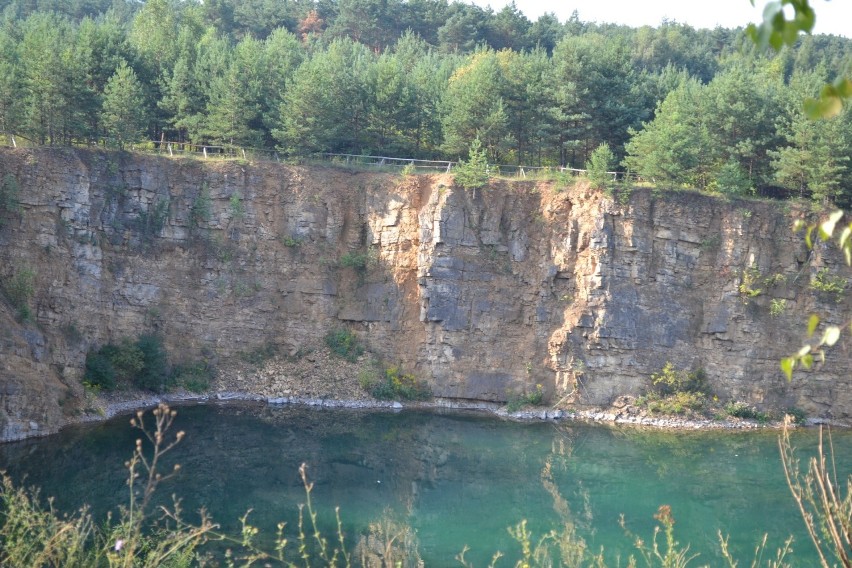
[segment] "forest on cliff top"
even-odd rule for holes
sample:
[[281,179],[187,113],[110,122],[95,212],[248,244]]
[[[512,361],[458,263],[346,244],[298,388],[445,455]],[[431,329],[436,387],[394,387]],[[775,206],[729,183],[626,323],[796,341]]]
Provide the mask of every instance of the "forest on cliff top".
[[479,138],[491,163],[582,167],[603,143],[612,150],[611,168],[628,169],[664,187],[691,187],[737,195],[800,196],[847,206],[852,202],[852,130],[848,111],[832,121],[808,121],[800,101],[852,67],[852,42],[837,36],[806,36],[778,53],[758,50],[741,29],[697,29],[672,21],[641,28],[583,22],[575,15],[563,23],[550,13],[531,23],[513,4],[498,11],[446,0],[147,0],[1,0],[0,7],[0,129],[40,144],[106,144],[121,147],[144,140],[165,140],[273,149],[294,157],[329,152],[456,160],[467,156],[472,140]]

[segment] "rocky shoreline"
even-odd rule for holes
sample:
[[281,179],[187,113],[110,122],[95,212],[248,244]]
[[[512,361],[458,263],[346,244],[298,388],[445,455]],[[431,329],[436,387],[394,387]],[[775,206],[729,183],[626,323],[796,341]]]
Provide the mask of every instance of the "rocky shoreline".
[[[219,368],[217,376],[206,392],[192,393],[183,391],[159,395],[129,391],[101,394],[88,400],[87,411],[78,422],[95,422],[153,407],[161,403],[172,405],[201,404],[228,404],[299,405],[323,408],[371,409],[396,411],[411,409],[431,411],[450,410],[486,412],[498,418],[523,422],[554,421],[571,421],[670,430],[748,430],[781,428],[781,421],[760,422],[755,420],[728,417],[717,419],[677,416],[652,415],[635,405],[635,398],[627,396],[618,397],[611,407],[571,406],[556,408],[545,406],[527,406],[511,413],[503,403],[437,397],[429,401],[404,402],[378,400],[370,396],[360,385],[360,378],[365,372],[375,371],[377,363],[374,355],[366,354],[351,362],[335,356],[322,344],[313,344],[297,357],[276,355],[251,363],[233,360]],[[850,427],[846,423],[812,419],[804,425],[828,424],[840,427]]]
[[[753,420],[735,418],[722,420],[688,418],[676,416],[635,416],[625,415],[612,408],[572,408],[558,409],[542,407],[530,407],[514,412],[508,412],[505,406],[487,402],[461,401],[450,399],[436,399],[426,402],[383,401],[371,399],[346,399],[318,398],[302,396],[268,397],[256,393],[219,391],[200,394],[180,393],[134,397],[123,399],[101,400],[100,412],[87,414],[81,422],[96,422],[154,407],[161,403],[177,406],[192,404],[260,404],[274,406],[297,405],[330,409],[352,409],[401,411],[406,409],[427,410],[452,410],[485,412],[499,418],[522,422],[557,421],[575,421],[666,430],[742,430],[775,429],[782,427],[781,421],[760,422]],[[829,425],[836,427],[851,427],[847,423],[809,418],[803,426]]]

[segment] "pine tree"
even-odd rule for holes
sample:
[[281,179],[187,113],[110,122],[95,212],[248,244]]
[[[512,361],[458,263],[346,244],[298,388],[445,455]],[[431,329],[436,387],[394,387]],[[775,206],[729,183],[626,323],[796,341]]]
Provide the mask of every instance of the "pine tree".
[[467,161],[461,159],[455,169],[454,182],[465,189],[471,189],[475,190],[483,187],[489,182],[488,164],[485,150],[482,146],[481,141],[476,137],[471,143],[468,150],[469,158]]
[[133,69],[128,66],[126,62],[122,62],[108,82],[104,91],[104,101],[101,119],[109,140],[120,148],[143,139],[146,129],[148,113],[145,104],[143,88]]
[[204,132],[211,140],[224,143],[255,147],[262,145],[263,136],[261,112],[262,84],[265,78],[261,74],[262,43],[248,36],[236,46],[228,66],[223,74],[212,79],[210,86],[206,121]]
[[478,52],[469,58],[468,63],[455,71],[444,94],[443,103],[444,112],[442,122],[444,134],[443,150],[449,155],[462,155],[467,152],[469,140],[478,139],[491,157],[497,159],[506,148],[507,124],[507,115],[501,95],[503,78],[496,54],[490,48]]
[[607,189],[611,187],[613,182],[613,176],[610,172],[615,166],[617,159],[607,143],[603,143],[592,152],[589,159],[586,163],[587,176],[593,186],[602,189]]
[[292,84],[286,93],[280,108],[280,122],[273,134],[287,152],[295,154],[307,154],[317,152],[351,152],[358,153],[363,149],[364,135],[370,103],[368,90],[365,81],[375,57],[363,46],[346,39],[340,39],[331,43],[327,50],[316,53],[296,70]]

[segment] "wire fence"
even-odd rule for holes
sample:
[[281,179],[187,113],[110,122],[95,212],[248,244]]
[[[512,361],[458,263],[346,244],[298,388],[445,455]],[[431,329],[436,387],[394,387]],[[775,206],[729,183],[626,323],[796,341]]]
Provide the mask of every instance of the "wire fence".
[[[177,141],[162,140],[150,141],[133,145],[130,149],[140,152],[172,156],[189,156],[211,160],[220,159],[241,159],[251,161],[263,161],[282,162],[279,151],[263,148],[255,148],[224,144],[201,144]],[[451,161],[405,158],[386,156],[339,153],[317,153],[309,156],[303,160],[342,166],[381,170],[407,169],[412,172],[450,173],[460,163]],[[514,177],[521,179],[547,177],[557,174],[579,177],[587,175],[587,170],[562,166],[533,166],[506,164],[488,164],[487,173],[497,176]],[[15,148],[39,146],[40,144],[18,134],[0,131],[4,139],[4,145]],[[641,177],[631,172],[612,171],[607,173],[615,182],[642,181]],[[101,147],[98,141],[80,141],[73,146],[92,147]]]

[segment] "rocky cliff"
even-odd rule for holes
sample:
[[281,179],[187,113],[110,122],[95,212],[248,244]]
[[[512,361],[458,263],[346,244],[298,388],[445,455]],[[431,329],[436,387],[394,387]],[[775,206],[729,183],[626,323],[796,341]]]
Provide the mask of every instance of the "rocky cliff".
[[[803,214],[781,203],[727,201],[693,193],[656,194],[640,189],[617,201],[580,183],[566,188],[550,182],[498,182],[474,193],[453,186],[451,176],[403,176],[262,163],[210,162],[83,150],[0,149],[0,177],[16,180],[21,206],[0,228],[0,281],[6,283],[7,295],[0,303],[0,420],[4,440],[54,431],[78,412],[82,395],[79,381],[88,349],[150,330],[163,335],[171,352],[189,357],[203,350],[227,361],[238,353],[273,343],[293,354],[340,326],[352,330],[374,352],[427,380],[436,396],[497,402],[541,384],[552,403],[604,405],[620,394],[641,392],[668,360],[683,369],[705,369],[716,395],[768,407],[800,406],[812,415],[840,418],[852,416],[852,362],[843,347],[830,351],[825,366],[787,382],[778,370],[778,359],[799,348],[806,314],[817,311],[836,324],[850,313],[850,300],[812,290],[811,282],[822,268],[848,278],[847,268],[828,246],[811,251],[790,231],[791,217]],[[31,318],[23,322],[7,290],[20,273],[32,275]]]

